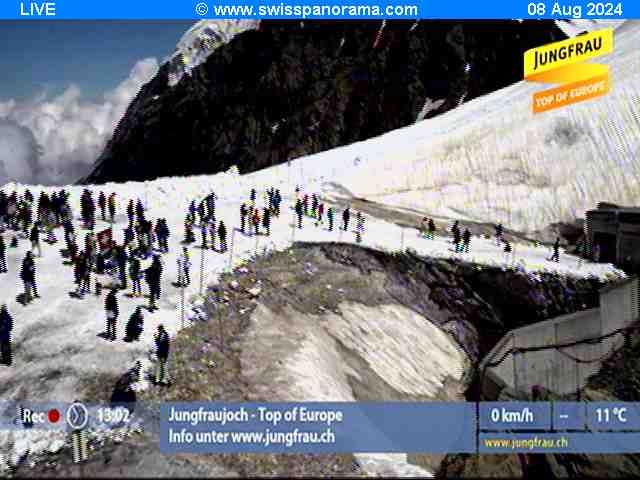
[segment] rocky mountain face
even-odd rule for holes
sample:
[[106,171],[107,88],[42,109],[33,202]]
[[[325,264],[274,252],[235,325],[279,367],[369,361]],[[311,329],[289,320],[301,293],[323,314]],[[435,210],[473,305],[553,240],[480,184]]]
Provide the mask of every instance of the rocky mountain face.
[[212,51],[205,60],[171,87],[169,79],[170,65],[165,64],[151,81],[142,88],[130,105],[92,171],[81,183],[102,183],[110,181],[148,180],[160,177],[217,173],[237,164],[242,174],[299,157],[370,138],[452,109],[461,103],[521,80],[523,51],[567,37],[552,21],[455,21],[387,22],[382,30],[380,22],[367,21],[349,22],[326,21],[284,22],[260,22],[259,29],[244,31]]

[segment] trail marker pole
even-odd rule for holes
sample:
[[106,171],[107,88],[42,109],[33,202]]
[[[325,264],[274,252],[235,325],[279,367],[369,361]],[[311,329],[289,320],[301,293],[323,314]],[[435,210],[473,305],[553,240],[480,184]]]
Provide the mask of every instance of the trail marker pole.
[[181,289],[181,329],[185,328],[184,327],[185,313],[185,291],[184,282],[182,282]]
[[202,248],[201,251],[200,273],[200,275],[199,294],[202,295],[203,293],[203,284],[204,266],[204,262],[205,248]]
[[230,246],[229,251],[230,249],[229,260],[229,270],[231,273],[233,266],[233,252],[234,246],[235,230],[236,232],[235,227],[232,231],[232,234]]
[[401,227],[401,252],[404,252],[404,228]]

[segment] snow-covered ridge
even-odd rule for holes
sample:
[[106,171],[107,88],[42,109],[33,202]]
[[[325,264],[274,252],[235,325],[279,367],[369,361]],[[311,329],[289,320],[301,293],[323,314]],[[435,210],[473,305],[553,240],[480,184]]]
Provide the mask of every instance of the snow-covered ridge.
[[181,38],[177,44],[175,51],[168,61],[170,62],[169,81],[169,86],[175,86],[185,74],[190,74],[193,69],[204,62],[212,52],[229,41],[238,34],[248,30],[256,30],[259,26],[260,20],[240,20],[201,20],[194,24]]

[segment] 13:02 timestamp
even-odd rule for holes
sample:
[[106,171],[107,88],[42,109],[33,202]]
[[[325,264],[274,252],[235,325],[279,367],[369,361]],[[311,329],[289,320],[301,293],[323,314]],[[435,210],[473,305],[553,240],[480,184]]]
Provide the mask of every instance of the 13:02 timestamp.
[[130,413],[128,409],[121,407],[112,408],[106,407],[102,407],[97,409],[97,414],[98,422],[102,424],[113,424],[128,423],[130,415]]

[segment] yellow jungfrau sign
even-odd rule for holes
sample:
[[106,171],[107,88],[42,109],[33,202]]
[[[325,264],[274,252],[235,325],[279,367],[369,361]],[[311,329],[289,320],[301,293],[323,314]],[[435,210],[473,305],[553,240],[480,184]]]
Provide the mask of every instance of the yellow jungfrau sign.
[[613,29],[609,28],[596,31],[570,39],[535,48],[525,52],[524,59],[524,77],[526,81],[549,83],[558,83],[565,84],[556,88],[536,93],[533,98],[533,111],[537,113],[593,98],[604,94],[609,91],[609,67],[601,64],[585,64],[581,62],[613,52]]

